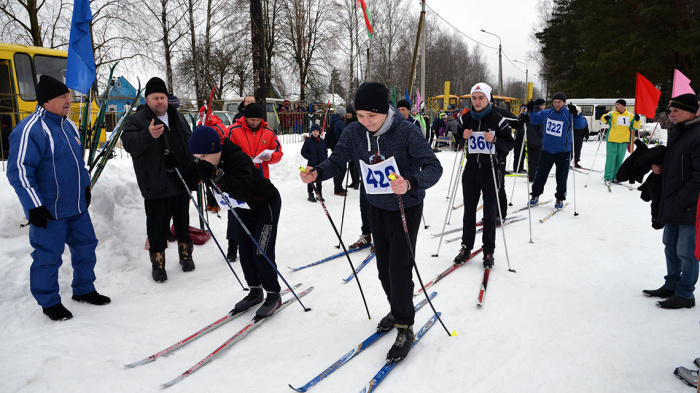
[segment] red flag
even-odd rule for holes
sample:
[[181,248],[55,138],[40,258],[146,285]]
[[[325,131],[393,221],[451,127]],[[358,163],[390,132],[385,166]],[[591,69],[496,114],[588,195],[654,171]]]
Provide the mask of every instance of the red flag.
[[657,88],[641,74],[637,73],[636,78],[635,107],[635,113],[641,114],[650,119],[655,118],[655,113],[661,93]]
[[366,25],[368,37],[371,38],[373,33],[373,29],[371,25],[371,17],[367,8],[366,4],[364,0],[359,0],[360,5],[363,11],[363,13]]

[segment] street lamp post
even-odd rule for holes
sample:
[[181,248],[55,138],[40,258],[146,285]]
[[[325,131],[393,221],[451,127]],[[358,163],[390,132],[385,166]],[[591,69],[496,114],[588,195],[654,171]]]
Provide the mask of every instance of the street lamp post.
[[481,32],[492,35],[496,36],[499,40],[499,46],[498,50],[499,56],[499,86],[498,93],[499,95],[503,95],[503,91],[502,68],[502,52],[501,39],[497,34],[491,33],[482,29],[481,28]]
[[525,65],[526,69],[525,74],[526,72],[526,97],[527,99],[528,83],[528,68],[527,63],[522,62],[517,60],[513,60],[514,62],[519,63]]

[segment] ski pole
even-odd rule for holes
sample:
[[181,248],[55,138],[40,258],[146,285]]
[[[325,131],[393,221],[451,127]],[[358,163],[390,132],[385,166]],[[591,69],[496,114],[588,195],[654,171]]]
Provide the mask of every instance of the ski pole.
[[446,195],[446,199],[450,199],[450,191],[452,188],[452,184],[455,173],[455,167],[457,162],[457,158],[460,156],[459,149],[457,149],[455,156],[455,158],[453,164],[453,168],[451,174],[450,182],[447,190],[448,194]]
[[598,153],[603,140],[605,139],[605,136],[608,130],[607,128],[603,133],[603,135],[600,139],[598,147],[595,154],[594,159],[591,165],[591,169],[589,172],[586,183],[583,187],[587,187],[590,179],[590,177],[593,171],[593,167],[597,158]]
[[[452,196],[448,203],[447,210],[443,224],[442,231],[438,245],[438,247],[435,254],[432,254],[432,257],[438,257],[444,235],[445,230],[450,212],[452,209],[452,205],[454,200],[454,196],[456,192],[457,182],[455,182],[455,190],[452,194]],[[463,151],[462,158],[461,158],[458,172],[461,173],[462,168],[462,164],[465,158],[467,150],[467,146],[465,146]]]
[[[348,190],[348,185],[349,169],[346,163],[345,189],[345,193],[343,202],[343,206],[341,218],[340,234],[340,238],[342,235],[344,224],[344,218],[346,205]],[[335,248],[340,249],[340,242],[339,244],[335,246]]]
[[[355,272],[355,269],[345,245],[325,205],[324,201],[320,200],[323,209],[326,215],[329,220],[334,231],[339,240],[341,246],[346,256],[352,271],[355,277],[368,317],[369,320],[371,317],[366,300],[363,290],[361,286],[359,278]],[[311,184],[315,194],[318,196],[319,195],[315,186],[313,182],[309,184]],[[306,172],[306,169],[303,167],[299,167],[300,172]],[[314,169],[310,170],[314,172]]]
[[[396,194],[398,199],[402,223],[406,240],[411,256],[412,263],[423,292],[435,315],[449,336],[457,335],[456,331],[450,332],[441,319],[439,313],[435,309],[428,295],[419,272],[415,259],[414,250],[407,227],[407,223],[403,204],[401,195]],[[392,180],[396,180],[396,175],[392,173],[389,177]]]
[[424,227],[424,229],[428,229],[430,225],[427,225],[426,223],[424,214],[422,214],[422,219]]
[[[574,167],[570,168],[573,174],[572,182],[573,180],[574,200],[574,216],[578,216],[579,214],[577,211],[576,187],[576,176],[575,164],[574,162]],[[575,163],[575,153],[576,155],[575,146],[575,140],[573,126],[573,114],[571,117],[571,122],[570,127],[572,139],[571,138],[572,149],[572,153],[569,160],[573,157]],[[568,164],[570,167],[570,160]],[[589,173],[591,172],[593,171],[589,171]]]
[[[233,269],[229,262],[227,257],[216,238],[208,223],[204,218],[198,204],[194,199],[189,188],[182,175],[179,168],[175,167],[175,172],[176,172],[184,187],[187,192],[188,196],[194,205],[201,219],[205,224],[211,236],[226,262],[226,264],[234,275],[243,289],[243,290],[247,291],[248,289],[242,283],[238,276]],[[166,155],[168,152],[166,149]]]
[[[499,189],[494,166],[493,159],[494,154],[490,151],[489,158],[493,177],[496,196],[496,204],[500,221],[501,221],[501,228],[502,234],[504,241],[504,246],[508,268],[508,271],[515,273],[516,271],[511,268],[510,264],[504,227],[504,223],[499,200],[498,195],[498,191]],[[495,146],[491,148],[495,151]],[[484,227],[484,232],[486,229]],[[483,213],[486,214],[486,211]]]
[[513,184],[509,206],[513,206],[512,202],[514,194],[515,187],[517,180],[518,176],[517,175],[519,173],[520,169],[520,164],[522,160],[520,159],[522,156],[524,151],[526,139],[524,136],[520,151],[520,155],[518,156],[519,160],[517,163],[516,170],[516,174]]
[[297,300],[304,310],[306,312],[310,311],[311,309],[304,306],[301,300],[290,285],[277,268],[275,264],[271,260],[267,254],[262,248],[259,243],[254,236],[249,230],[231,204],[227,197],[225,197],[223,193],[216,183],[211,179],[208,180],[212,186],[219,194],[229,207],[229,211],[231,211],[238,222],[256,246],[257,249],[270,265],[276,272],[277,274],[283,281],[287,287]]

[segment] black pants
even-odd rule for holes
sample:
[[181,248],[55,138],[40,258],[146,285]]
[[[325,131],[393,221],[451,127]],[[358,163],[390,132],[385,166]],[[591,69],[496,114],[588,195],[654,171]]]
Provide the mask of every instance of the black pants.
[[469,250],[473,250],[475,241],[476,231],[476,211],[480,196],[483,192],[483,231],[482,236],[483,250],[484,254],[492,254],[495,249],[495,219],[497,215],[496,192],[491,166],[488,162],[474,163],[468,162],[463,173],[462,184],[464,203],[463,228],[462,242]]
[[354,161],[350,161],[348,164],[348,171],[350,172],[351,184],[354,185],[358,185],[359,183],[359,178],[358,171],[357,169]]
[[[523,142],[524,142],[524,135],[520,132],[516,132],[516,136],[514,150],[513,172],[518,172],[524,170],[524,162],[525,154]],[[521,155],[521,150],[523,151]]]
[[535,177],[542,149],[542,145],[536,145],[528,144],[527,148],[528,164],[528,176],[531,182],[533,182]]
[[363,182],[360,182],[360,198],[359,196],[361,219],[361,233],[364,235],[371,233],[371,226],[369,216],[369,208],[370,206],[366,194]]
[[170,220],[172,216],[176,237],[179,242],[189,243],[191,240],[189,230],[189,198],[186,194],[182,194],[171,197],[159,199],[145,199],[144,203],[146,215],[147,234],[151,252],[162,252],[166,249],[167,243],[167,235],[170,230]]
[[391,311],[397,324],[413,325],[415,314],[413,303],[413,292],[414,284],[412,280],[412,271],[417,235],[420,224],[423,206],[422,204],[404,209],[411,247],[407,244],[406,237],[403,227],[400,211],[387,211],[370,205],[369,212],[378,270],[378,276],[391,307]]
[[[322,180],[318,179],[315,183],[317,191],[320,197],[321,195],[322,197]],[[308,183],[307,186],[307,191],[309,195],[313,195],[314,194],[313,189],[313,183]]]
[[337,175],[333,178],[334,186],[334,193],[338,193],[343,191],[344,189],[344,181],[346,176],[347,168],[347,164],[346,167],[342,169],[342,171]]
[[[242,226],[237,221],[237,237],[239,248],[240,260],[246,282],[250,286],[261,286],[268,292],[280,292],[281,288],[278,281],[276,270],[272,267]],[[276,267],[275,258],[275,248],[278,224],[281,207],[281,199],[279,198],[269,204],[254,210],[246,209],[235,209],[238,215],[259,244],[261,249],[269,258]]]
[[579,136],[575,136],[574,139],[574,151],[575,156],[574,159],[574,163],[579,163],[581,155],[581,151],[584,139],[583,135]]
[[567,183],[571,152],[565,152],[552,154],[547,152],[542,152],[532,188],[532,196],[538,196],[542,194],[550,171],[553,165],[556,165],[556,172],[555,176],[557,185],[555,195],[556,199],[565,200],[567,191]]
[[[503,219],[507,216],[508,203],[507,198],[506,191],[504,185],[504,180],[506,172],[506,163],[502,162],[496,170],[495,174],[496,176],[498,187],[498,201],[500,208]],[[495,213],[497,218],[499,217],[498,210]],[[493,178],[493,172],[492,175]]]

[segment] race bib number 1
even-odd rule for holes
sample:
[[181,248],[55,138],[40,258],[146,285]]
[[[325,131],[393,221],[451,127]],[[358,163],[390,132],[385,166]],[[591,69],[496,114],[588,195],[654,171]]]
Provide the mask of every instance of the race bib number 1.
[[617,125],[620,126],[629,126],[630,124],[630,120],[628,117],[622,116],[618,116],[617,119]]
[[485,140],[484,136],[485,132],[472,132],[472,133],[469,139],[469,144],[468,146],[470,154],[478,154],[476,153],[485,154],[495,154],[495,150],[492,143]]
[[561,121],[556,120],[548,119],[546,125],[545,132],[550,135],[561,137],[563,132],[563,122]]
[[360,160],[361,171],[366,193],[369,194],[391,194],[394,192],[391,189],[389,176],[393,173],[400,175],[397,165],[394,158],[392,157],[376,164],[370,165]]

